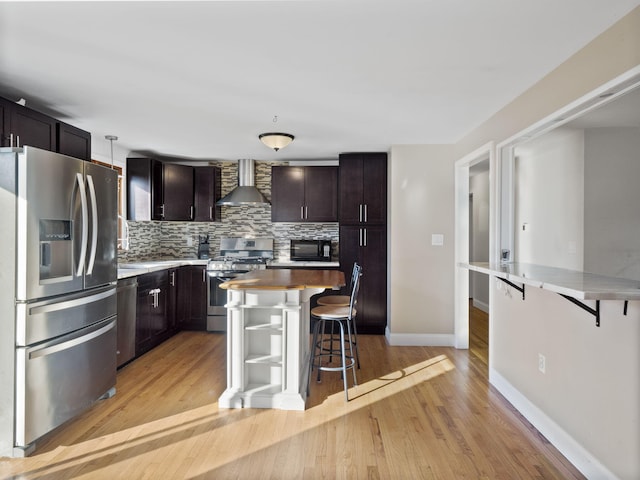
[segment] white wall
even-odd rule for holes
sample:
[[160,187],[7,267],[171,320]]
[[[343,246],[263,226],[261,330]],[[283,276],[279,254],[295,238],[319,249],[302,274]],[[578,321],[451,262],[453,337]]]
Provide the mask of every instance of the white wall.
[[[622,302],[602,301],[602,327],[595,327],[593,317],[552,292],[528,289],[525,301],[518,294],[509,298],[496,288],[495,279],[491,286],[490,339],[490,380],[541,432],[590,478],[620,478],[637,480],[640,476],[640,357],[640,310],[637,302],[631,302],[628,317],[621,315]],[[640,71],[640,7],[636,9],[456,144],[456,159],[463,157],[489,141],[504,142],[513,136],[609,82],[632,71]],[[538,352],[547,355],[548,374],[542,375],[537,369]]]
[[579,270],[583,268],[584,204],[584,137],[583,130],[559,128],[515,148],[515,243],[513,257],[517,262],[530,263]]
[[[489,221],[490,204],[489,199],[489,171],[473,175],[469,179],[469,190],[473,197],[473,201],[471,215],[471,234],[470,256],[469,260],[473,262],[489,262],[489,245],[490,235],[489,230],[490,226]],[[470,272],[470,290],[474,306],[488,312],[489,302],[489,280],[487,275],[476,272]]]
[[[491,330],[492,365],[504,393],[521,411],[540,409],[544,415],[534,415],[533,422],[549,440],[565,448],[565,454],[583,469],[584,474],[591,467],[589,478],[622,478],[631,480],[640,478],[640,369],[640,303],[630,302],[628,316],[623,316],[623,301],[601,302],[601,327],[595,327],[595,318],[555,293],[535,288],[527,289],[525,302],[518,294],[505,295],[505,286],[499,290],[494,290]],[[538,372],[538,357],[541,352],[546,358],[546,373]],[[521,403],[517,402],[518,395],[508,395],[512,388],[528,400]],[[558,428],[549,428],[545,422],[553,422]],[[601,462],[604,468],[587,464]],[[569,436],[568,440],[562,440],[562,431]],[[602,475],[608,470],[612,475]]]
[[[389,301],[390,311],[387,330],[387,340],[392,344],[453,345],[454,322],[453,307],[454,289],[454,159],[452,146],[433,145],[429,146],[393,146],[389,156]],[[443,246],[432,246],[432,234],[441,234],[444,238]]]
[[640,280],[640,128],[629,127],[625,128],[612,128],[586,129],[585,134],[585,271],[606,275]]

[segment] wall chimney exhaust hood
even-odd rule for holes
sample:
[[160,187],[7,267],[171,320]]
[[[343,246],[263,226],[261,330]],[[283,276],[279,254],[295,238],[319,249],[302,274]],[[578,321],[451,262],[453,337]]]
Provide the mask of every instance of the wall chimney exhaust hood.
[[252,205],[261,205],[270,204],[264,196],[255,186],[254,159],[240,159],[238,162],[238,186],[227,195],[218,201],[217,205],[233,206]]

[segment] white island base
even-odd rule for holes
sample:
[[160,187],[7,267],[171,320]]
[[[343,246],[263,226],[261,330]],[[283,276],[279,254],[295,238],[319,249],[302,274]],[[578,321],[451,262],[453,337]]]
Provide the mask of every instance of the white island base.
[[287,410],[304,410],[306,401],[310,339],[310,310],[309,305],[311,296],[323,292],[325,288],[290,289],[228,289],[227,318],[227,388],[219,398],[218,405],[223,408],[267,408]]

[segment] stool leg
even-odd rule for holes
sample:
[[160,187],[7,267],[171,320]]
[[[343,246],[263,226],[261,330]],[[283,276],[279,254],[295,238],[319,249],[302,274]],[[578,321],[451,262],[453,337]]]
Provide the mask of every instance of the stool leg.
[[357,328],[356,324],[355,319],[352,319],[353,333],[353,344],[355,347],[355,356],[357,364],[357,368],[360,369],[360,365],[359,354],[357,339]]
[[316,349],[316,345],[319,327],[320,327],[321,320],[317,319],[314,325],[312,341],[311,348],[309,364],[308,380],[307,389],[307,395],[309,395],[310,389],[311,377],[315,362]]
[[[352,335],[351,326],[348,318],[345,322],[347,326],[350,355],[353,361],[352,369],[354,381],[354,386],[357,386],[356,372],[357,352],[357,343],[356,345],[353,338],[352,339]],[[356,347],[356,354],[354,355],[353,349],[355,344]]]
[[342,322],[338,322],[340,330],[341,348],[342,370],[343,379],[345,394],[345,398],[347,402],[349,401],[348,394],[348,390],[346,370],[346,362],[345,349],[344,340],[345,342],[344,333],[344,328]]

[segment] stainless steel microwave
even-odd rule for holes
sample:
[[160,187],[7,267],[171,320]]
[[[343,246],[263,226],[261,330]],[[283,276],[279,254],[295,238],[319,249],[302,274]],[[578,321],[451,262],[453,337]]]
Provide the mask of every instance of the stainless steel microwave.
[[332,253],[331,240],[306,240],[291,240],[290,249],[290,259],[294,261],[331,261]]

